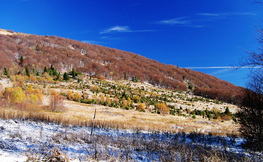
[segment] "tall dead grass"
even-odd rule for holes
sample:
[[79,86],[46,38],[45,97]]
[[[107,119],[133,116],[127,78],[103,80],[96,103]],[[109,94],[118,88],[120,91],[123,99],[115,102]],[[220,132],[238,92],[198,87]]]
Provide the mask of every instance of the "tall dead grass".
[[29,111],[25,111],[17,110],[9,108],[1,108],[0,111],[0,118],[5,119],[21,119],[37,121],[48,122],[52,122],[57,124],[61,124],[66,126],[70,125],[77,126],[87,126],[91,125],[92,121],[93,120],[79,120],[81,119],[71,117],[62,113],[47,112],[41,111],[34,111],[36,112]]
[[[206,124],[207,121],[203,121],[199,123],[195,122],[197,120],[187,119],[181,116],[181,118],[168,115],[163,115],[161,116],[156,114],[137,112],[139,111],[131,111],[111,109],[99,108],[97,112],[97,117],[95,121],[95,127],[102,128],[125,129],[151,131],[149,132],[156,131],[175,133],[187,133],[196,132],[202,134],[210,134],[216,136],[239,136],[239,132],[237,132],[235,126],[224,126],[223,123],[217,122],[213,122]],[[45,108],[49,106],[37,106],[31,105],[23,109],[9,108],[0,108],[0,118],[7,119],[24,119],[36,121],[51,122],[58,124],[61,124],[65,126],[71,125],[74,126],[92,126],[92,119],[94,111],[94,107],[83,107],[75,105],[66,112],[53,112],[47,108]]]

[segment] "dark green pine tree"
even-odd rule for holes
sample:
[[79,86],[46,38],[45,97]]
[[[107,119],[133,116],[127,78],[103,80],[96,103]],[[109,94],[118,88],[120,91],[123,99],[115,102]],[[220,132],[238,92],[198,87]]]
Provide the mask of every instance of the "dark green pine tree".
[[30,76],[30,72],[28,66],[26,66],[25,71],[26,75],[29,77]]
[[33,75],[36,75],[36,71],[34,67],[33,70]]
[[79,74],[78,73],[73,67],[72,69],[72,77],[75,78],[77,78],[75,77]]
[[7,69],[8,68],[4,67],[4,75],[7,75],[8,73]]
[[23,59],[24,61],[23,56],[21,56],[19,60],[19,65],[22,65],[23,63]]
[[39,71],[37,71],[36,74],[36,76],[40,76]]
[[44,71],[45,72],[43,73],[48,72],[46,67],[45,65]]
[[65,72],[63,75],[63,80],[68,81],[70,79],[68,73]]
[[48,72],[49,75],[52,76],[53,76],[53,71],[50,69]]
[[53,72],[55,69],[52,64],[50,68]]
[[59,80],[60,74],[60,73],[59,71],[56,75],[56,80]]

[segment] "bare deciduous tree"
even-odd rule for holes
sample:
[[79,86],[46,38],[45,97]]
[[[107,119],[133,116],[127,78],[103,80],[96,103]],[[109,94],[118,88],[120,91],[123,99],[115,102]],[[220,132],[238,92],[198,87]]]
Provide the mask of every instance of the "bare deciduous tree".
[[[246,140],[245,146],[251,149],[256,150],[263,150],[263,124],[262,126],[263,120],[263,34],[262,30],[259,30],[260,36],[259,34],[258,40],[261,47],[259,52],[248,52],[247,51],[248,55],[240,60],[238,68],[245,67],[250,67],[250,72],[249,77],[250,79],[246,86],[248,88],[244,91],[244,95],[240,104],[241,108],[239,112],[240,116],[239,120],[241,125],[240,131]],[[256,3],[261,3],[260,1],[256,1]]]

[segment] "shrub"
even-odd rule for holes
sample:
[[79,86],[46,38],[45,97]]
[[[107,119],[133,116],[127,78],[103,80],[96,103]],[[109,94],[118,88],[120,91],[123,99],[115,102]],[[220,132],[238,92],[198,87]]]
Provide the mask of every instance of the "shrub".
[[140,97],[139,96],[135,96],[134,101],[136,103],[138,103],[140,101]]
[[131,105],[131,101],[130,97],[128,97],[127,102],[128,105]]
[[101,95],[101,101],[104,101],[105,99],[103,92]]
[[106,96],[106,101],[109,105],[111,102],[111,100],[109,96]]
[[128,100],[124,100],[123,103],[123,107],[127,107],[128,106],[127,101]]
[[177,114],[180,116],[182,114],[181,109],[177,109]]
[[67,99],[69,100],[73,100],[74,98],[73,92],[72,91],[68,91],[67,94]]
[[226,107],[225,114],[231,114],[230,109],[229,111],[229,107]]
[[87,92],[84,92],[83,95],[83,99],[86,100],[87,100],[89,96]]
[[68,73],[65,72],[63,75],[63,80],[68,81],[70,79]]
[[170,114],[173,115],[175,115],[175,111],[174,110],[170,110]]
[[11,92],[10,100],[11,104],[18,104],[24,102],[26,98],[26,96],[21,87],[15,87],[13,90],[12,94]]
[[51,111],[58,112],[65,112],[67,110],[65,106],[64,107],[63,97],[64,96],[62,96],[54,90],[51,91],[50,100],[50,107]]
[[159,110],[161,114],[169,114],[170,111],[168,107],[167,109],[167,106],[163,103],[159,103],[158,106],[158,110]]
[[81,95],[77,92],[76,91],[74,98],[74,100],[78,102],[82,99]]
[[38,101],[38,97],[36,95],[32,94],[30,94],[27,98],[27,102],[33,105],[36,105]]
[[142,111],[144,112],[145,110],[145,104],[144,103],[140,103],[138,106],[137,110]]

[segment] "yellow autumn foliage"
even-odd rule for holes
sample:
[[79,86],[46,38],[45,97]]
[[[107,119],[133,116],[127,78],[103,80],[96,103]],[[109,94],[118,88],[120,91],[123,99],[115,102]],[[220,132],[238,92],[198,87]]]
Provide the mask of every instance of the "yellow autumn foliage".
[[134,100],[136,104],[137,103],[140,101],[140,97],[139,96],[135,96]]
[[128,105],[131,105],[131,101],[130,97],[128,97],[127,102]]
[[69,100],[73,100],[74,98],[73,92],[72,91],[68,91],[67,94],[67,99]]
[[167,108],[166,104],[165,104],[161,102],[161,103],[158,104],[158,108],[161,114],[169,114],[170,111],[169,108]]
[[30,103],[36,105],[38,101],[38,97],[36,95],[32,94],[30,94],[27,99],[28,103]]
[[81,95],[77,92],[76,91],[74,98],[75,101],[80,101],[82,99]]
[[13,92],[11,93],[10,100],[11,104],[16,104],[24,102],[26,98],[26,96],[21,87],[15,87],[14,89],[13,87]]
[[106,96],[106,102],[110,104],[111,102],[110,96]]
[[101,95],[101,100],[104,101],[105,99],[103,92]]
[[138,107],[139,110],[144,111],[145,111],[145,104],[144,103],[140,103]]

